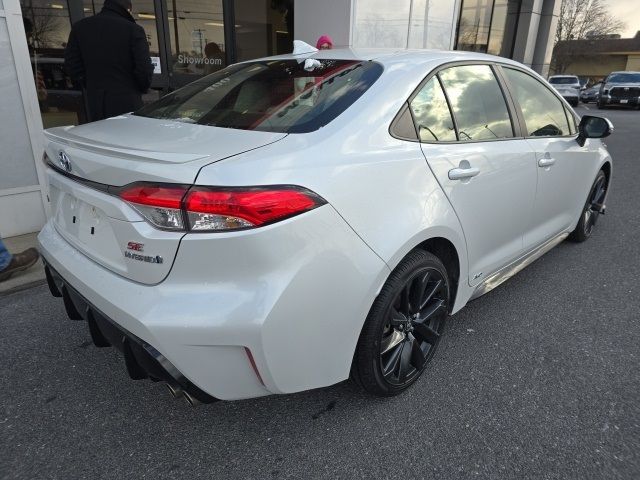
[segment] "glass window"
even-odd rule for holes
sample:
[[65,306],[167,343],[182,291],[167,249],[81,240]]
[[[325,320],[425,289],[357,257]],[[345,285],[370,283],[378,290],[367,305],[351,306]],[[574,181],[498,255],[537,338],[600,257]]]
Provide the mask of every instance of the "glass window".
[[512,92],[522,111],[526,125],[527,136],[559,136],[571,134],[562,102],[543,84],[532,76],[521,71],[509,68],[502,69],[510,85]]
[[44,127],[48,128],[58,126],[82,123],[86,118],[82,96],[82,92],[74,87],[64,68],[64,52],[71,27],[66,1],[21,0],[21,8],[39,106]]
[[225,54],[223,9],[222,0],[169,0],[167,4],[172,58],[170,62],[174,73],[181,74],[206,75],[222,69],[226,65]]
[[[133,0],[131,13],[137,24],[141,26],[145,31],[150,50],[150,56],[157,58],[159,65],[159,41],[157,32],[155,8],[153,0]],[[85,18],[101,12],[104,1],[102,0],[83,0],[83,10]]]
[[454,126],[450,111],[438,79],[435,77],[428,81],[411,102],[410,107],[414,116],[420,136],[420,140],[428,142],[439,141],[453,141],[457,140]]
[[196,81],[139,110],[135,115],[229,128],[290,133],[301,133],[316,130],[327,124],[350,106],[378,79],[383,69],[379,63],[341,60],[323,60],[310,69],[296,59],[238,64]]
[[606,78],[606,82],[619,83],[640,83],[640,73],[615,73]]
[[580,83],[578,77],[572,76],[554,76],[549,78],[549,83],[553,84],[564,85],[571,85]]
[[491,22],[488,48],[487,53],[507,57],[511,57],[518,23],[518,19],[521,0],[495,0]]
[[495,139],[513,137],[512,125],[506,103],[500,87],[489,65],[470,65],[449,68],[439,73],[444,88],[451,103],[458,130],[459,141],[471,141]]
[[458,28],[457,49],[462,50],[481,52],[486,53],[488,50],[488,44],[492,13],[494,0],[463,0],[461,7],[460,19]]
[[242,61],[267,56],[290,53],[293,47],[293,0],[234,0],[236,43],[236,54],[238,61]]

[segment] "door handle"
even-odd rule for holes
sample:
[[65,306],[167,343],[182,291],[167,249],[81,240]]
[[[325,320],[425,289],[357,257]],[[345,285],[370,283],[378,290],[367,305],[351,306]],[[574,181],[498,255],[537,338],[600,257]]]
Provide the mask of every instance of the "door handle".
[[480,169],[476,167],[469,167],[465,168],[456,168],[449,170],[448,175],[449,180],[461,180],[468,179],[474,177],[480,173]]
[[555,164],[556,160],[553,158],[548,157],[544,157],[540,159],[539,159],[538,163],[539,167],[546,168],[544,167],[549,167]]

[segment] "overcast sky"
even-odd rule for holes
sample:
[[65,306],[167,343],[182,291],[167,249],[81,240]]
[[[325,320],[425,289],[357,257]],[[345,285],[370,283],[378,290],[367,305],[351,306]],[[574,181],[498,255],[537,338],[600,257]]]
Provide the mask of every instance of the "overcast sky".
[[605,4],[609,5],[611,13],[613,16],[625,22],[626,26],[625,30],[621,33],[623,38],[633,37],[640,28],[640,5],[638,4],[638,0],[606,0]]

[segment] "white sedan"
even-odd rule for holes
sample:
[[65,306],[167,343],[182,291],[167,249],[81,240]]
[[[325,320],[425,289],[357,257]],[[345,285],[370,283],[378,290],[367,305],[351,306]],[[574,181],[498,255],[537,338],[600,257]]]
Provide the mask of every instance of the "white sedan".
[[274,57],[237,64],[199,80],[135,112],[87,125],[48,129],[46,150],[52,217],[38,237],[52,294],[63,297],[69,317],[86,321],[94,344],[121,349],[129,376],[167,382],[173,394],[194,403],[295,392],[335,384],[351,376],[369,393],[386,396],[400,393],[416,381],[435,352],[449,316],[511,276],[567,237],[579,242],[588,238],[604,208],[612,172],[612,161],[601,139],[613,130],[607,119],[585,116],[580,120],[569,106],[539,75],[518,63],[499,57],[463,52],[430,51],[330,50],[313,54]]

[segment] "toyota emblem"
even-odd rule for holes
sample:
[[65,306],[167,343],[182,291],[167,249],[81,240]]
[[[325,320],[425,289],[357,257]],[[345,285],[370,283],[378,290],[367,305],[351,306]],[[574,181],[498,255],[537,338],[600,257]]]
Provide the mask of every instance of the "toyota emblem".
[[62,169],[63,168],[66,172],[71,172],[72,168],[71,162],[69,157],[68,156],[64,151],[60,151],[58,155],[58,162]]

